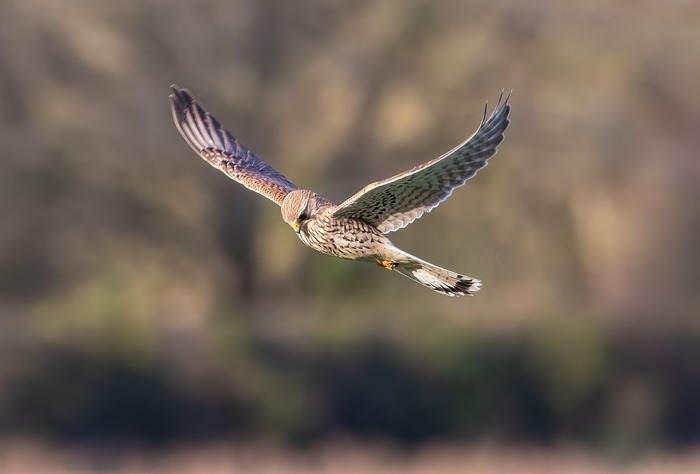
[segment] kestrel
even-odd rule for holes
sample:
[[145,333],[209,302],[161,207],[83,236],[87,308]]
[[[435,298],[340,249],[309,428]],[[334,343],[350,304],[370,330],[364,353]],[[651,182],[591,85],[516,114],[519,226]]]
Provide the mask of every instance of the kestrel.
[[263,195],[280,205],[284,221],[292,227],[304,244],[320,252],[345,259],[372,262],[388,270],[392,270],[439,293],[451,296],[470,295],[481,287],[480,280],[444,269],[420,259],[396,247],[384,234],[403,228],[434,208],[450,196],[454,189],[461,186],[487,164],[488,159],[495,154],[509,124],[510,105],[507,98],[499,103],[489,117],[485,108],[481,124],[472,136],[450,151],[435,159],[387,179],[370,184],[337,206],[311,190],[298,188],[290,180],[257,157],[252,152],[221,126],[217,119],[204,109],[188,90],[173,85],[170,100],[175,124],[187,143],[206,161],[246,187]]

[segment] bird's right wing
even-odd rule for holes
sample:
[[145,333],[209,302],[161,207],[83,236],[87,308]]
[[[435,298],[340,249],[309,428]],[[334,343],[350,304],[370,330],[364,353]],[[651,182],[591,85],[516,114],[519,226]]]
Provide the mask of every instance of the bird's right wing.
[[461,186],[487,164],[488,159],[496,153],[497,147],[504,139],[504,132],[509,124],[510,105],[507,98],[503,103],[499,102],[492,114],[487,119],[486,110],[479,128],[472,136],[452,150],[435,159],[387,179],[370,184],[338,206],[334,212],[333,216],[362,220],[378,228],[381,232],[386,233],[403,228],[437,206],[451,195],[454,189]]
[[177,128],[187,143],[206,161],[246,187],[263,195],[280,205],[288,193],[298,188],[283,175],[257,157],[225,129],[221,125],[216,118],[206,111],[187,89],[172,85],[170,99],[173,118]]

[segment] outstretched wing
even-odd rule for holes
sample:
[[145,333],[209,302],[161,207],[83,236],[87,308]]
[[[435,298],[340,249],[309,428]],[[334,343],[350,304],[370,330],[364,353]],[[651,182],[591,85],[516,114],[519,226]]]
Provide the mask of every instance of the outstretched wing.
[[220,125],[216,118],[206,111],[187,89],[172,85],[170,99],[173,118],[178,129],[185,140],[201,157],[236,181],[281,205],[285,195],[298,188],[283,175],[261,160]]
[[386,233],[401,229],[431,210],[449,197],[454,189],[463,185],[481,169],[487,165],[487,160],[495,154],[498,146],[504,139],[504,132],[509,124],[510,105],[507,98],[502,104],[502,96],[496,108],[488,118],[486,108],[480,126],[472,136],[454,149],[435,159],[387,179],[370,184],[338,206],[333,216],[363,220],[377,227],[381,232]]

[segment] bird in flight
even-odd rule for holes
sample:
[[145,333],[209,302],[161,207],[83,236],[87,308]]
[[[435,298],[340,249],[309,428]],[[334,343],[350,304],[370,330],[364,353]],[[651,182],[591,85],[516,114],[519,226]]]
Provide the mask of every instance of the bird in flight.
[[441,268],[418,258],[396,247],[385,235],[408,225],[437,206],[451,195],[454,189],[461,186],[487,164],[488,159],[495,154],[509,124],[510,104],[501,98],[489,117],[485,108],[482,121],[475,133],[461,144],[439,157],[389,178],[370,184],[338,205],[308,189],[300,189],[287,178],[256,156],[221,125],[217,119],[204,109],[188,90],[172,85],[170,99],[174,122],[185,140],[201,157],[236,181],[280,205],[284,221],[291,226],[303,243],[320,252],[345,259],[372,262],[388,270],[396,272],[439,293],[451,296],[470,295],[481,287],[481,280]]

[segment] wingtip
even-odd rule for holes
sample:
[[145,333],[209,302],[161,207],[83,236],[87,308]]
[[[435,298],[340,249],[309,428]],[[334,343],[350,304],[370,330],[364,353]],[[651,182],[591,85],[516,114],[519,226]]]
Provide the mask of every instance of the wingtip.
[[172,102],[174,100],[182,97],[182,93],[183,89],[179,86],[176,84],[172,84],[169,88],[171,93],[168,95]]
[[192,93],[187,89],[179,86],[173,83],[170,87],[171,92],[172,92],[169,96],[172,100],[176,99],[184,106],[188,105],[196,101]]
[[[510,105],[509,101],[513,92],[512,88],[506,96],[504,87],[501,91],[497,104],[492,113],[489,117],[488,110],[488,101],[487,99],[484,107],[484,111],[482,119],[480,126],[482,126],[495,114],[501,110],[504,109],[510,110]],[[505,100],[503,99],[505,95]]]
[[499,99],[497,108],[499,108],[503,106],[509,105],[509,101],[513,92],[512,88],[505,97],[505,100],[503,100],[503,97],[505,93],[505,89],[502,89]]
[[508,105],[513,92],[512,88],[506,95],[505,90],[505,88],[501,90],[501,91],[495,110],[497,110],[502,107]]
[[171,84],[170,89],[172,92],[169,96],[173,118],[179,127],[179,122],[182,122],[187,109],[194,105],[198,105],[196,99],[190,91],[175,84]]

